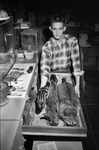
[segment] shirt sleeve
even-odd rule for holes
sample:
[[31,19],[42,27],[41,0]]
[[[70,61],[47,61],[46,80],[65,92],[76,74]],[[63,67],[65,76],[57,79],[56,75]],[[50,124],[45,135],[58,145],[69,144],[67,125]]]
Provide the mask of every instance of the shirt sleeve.
[[50,64],[51,54],[50,49],[48,45],[48,43],[46,43],[42,48],[41,60],[40,64],[41,72],[41,77],[42,75],[47,77],[49,79],[50,68]]
[[80,58],[79,47],[78,41],[75,37],[72,44],[72,49],[71,56],[73,68],[73,73],[76,77],[78,75],[79,76],[83,75],[84,72],[85,71],[81,70]]

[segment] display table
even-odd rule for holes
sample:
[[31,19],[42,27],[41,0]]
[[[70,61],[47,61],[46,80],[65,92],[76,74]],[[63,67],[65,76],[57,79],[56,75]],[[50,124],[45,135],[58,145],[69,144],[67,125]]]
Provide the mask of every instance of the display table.
[[[20,120],[15,121],[9,120],[5,120],[7,121],[0,121],[0,131],[1,129],[0,134],[1,132],[0,143],[1,141],[0,146],[1,150],[18,150],[20,146],[21,146],[25,143],[24,142],[22,138],[22,133],[20,124]],[[17,140],[14,139],[16,138]],[[12,146],[15,145],[14,147]]]
[[[15,64],[11,70],[13,70],[13,68],[20,68],[21,70],[21,66],[23,69],[25,65],[27,69],[28,68],[30,67],[28,66],[33,66],[33,71],[30,73],[29,74],[27,73],[21,77],[20,76],[19,83],[14,86],[19,86],[19,88],[23,87],[24,88],[23,90],[25,91],[21,92],[23,91],[19,91],[18,90],[17,95],[13,95],[13,92],[12,95],[8,96],[8,104],[2,107],[0,107],[1,114],[0,119],[1,120],[8,120],[6,119],[18,120],[20,119],[20,115],[22,115],[22,112],[26,101],[28,97],[28,93],[31,86],[32,86],[33,78],[35,71],[35,69],[36,65],[32,63],[28,63],[26,64],[18,63],[20,64]],[[17,93],[15,92],[14,92],[15,94]]]
[[33,69],[31,73],[26,73],[24,79],[21,83],[21,87],[23,83],[23,85],[25,88],[24,94],[21,96],[14,96],[12,95],[8,96],[8,103],[0,108],[0,146],[1,150],[16,150],[20,149],[20,148],[24,143],[23,137],[22,134],[22,129],[21,118],[22,114],[26,101],[28,97],[28,93],[30,88],[31,88],[33,82],[33,78],[35,73],[36,67],[37,66],[36,63],[33,63],[33,60],[28,62],[25,60],[21,60],[21,65],[19,61],[17,61],[11,69],[11,70],[15,67],[20,69],[20,65],[21,67],[28,66],[33,66]]

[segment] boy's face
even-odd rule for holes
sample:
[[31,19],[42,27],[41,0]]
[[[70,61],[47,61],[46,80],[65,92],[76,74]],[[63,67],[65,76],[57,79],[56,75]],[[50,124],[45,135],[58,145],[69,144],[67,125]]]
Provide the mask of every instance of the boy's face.
[[66,29],[66,28],[62,22],[53,22],[51,27],[49,27],[52,32],[55,39],[58,40],[62,37],[63,33]]

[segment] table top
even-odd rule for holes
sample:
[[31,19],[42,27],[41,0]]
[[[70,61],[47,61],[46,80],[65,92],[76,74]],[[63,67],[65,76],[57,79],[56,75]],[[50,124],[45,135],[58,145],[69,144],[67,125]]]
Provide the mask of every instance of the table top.
[[31,28],[27,29],[21,32],[21,35],[37,35],[37,34],[39,31],[39,29],[29,29]]
[[[20,84],[20,81],[19,84],[15,85],[15,84],[12,86],[19,86],[24,87],[25,90],[22,92],[23,91],[19,91],[16,93],[20,95],[14,95],[12,95],[16,92],[10,94],[13,94],[9,96],[8,97],[8,103],[5,105],[0,107],[0,113],[1,111],[0,120],[20,120],[24,107],[26,101],[28,97],[28,93],[32,83],[33,78],[35,71],[35,67],[36,65],[32,63],[28,63],[28,65],[27,67],[34,65],[33,66],[33,71],[31,73],[24,75],[23,80]],[[19,63],[20,64],[15,64],[11,70],[14,68],[18,68],[21,64]],[[27,64],[22,64],[22,65],[23,69],[25,65],[26,67]],[[23,94],[21,95],[19,94]]]

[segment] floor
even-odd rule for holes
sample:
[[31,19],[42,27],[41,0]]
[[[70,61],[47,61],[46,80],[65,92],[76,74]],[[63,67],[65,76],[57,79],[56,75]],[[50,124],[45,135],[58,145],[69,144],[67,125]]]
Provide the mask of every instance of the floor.
[[87,136],[88,137],[82,140],[84,150],[99,150],[99,71],[91,70],[93,71],[89,70],[86,70],[85,73],[85,80],[86,84],[85,88],[85,92],[83,93],[82,104],[84,115],[86,122],[88,131]]
[[[85,150],[99,150],[99,71],[91,70],[85,70],[85,75],[84,75],[86,86],[85,85],[85,90],[81,96],[82,96],[81,102],[83,111],[87,126],[87,137],[80,138],[81,142],[82,140],[83,148]],[[44,137],[37,137],[29,136],[25,136],[26,140],[27,138],[27,143],[26,141],[25,146],[26,150],[32,150],[33,142],[35,140],[41,140],[39,139]],[[56,139],[52,137],[46,137],[46,140],[59,140],[58,138]],[[66,141],[66,138],[63,138],[62,136],[61,140]],[[71,139],[74,140],[78,140],[76,139]],[[70,140],[69,138],[68,140]]]

